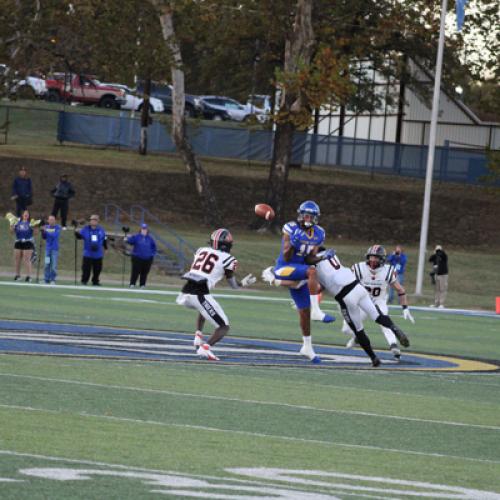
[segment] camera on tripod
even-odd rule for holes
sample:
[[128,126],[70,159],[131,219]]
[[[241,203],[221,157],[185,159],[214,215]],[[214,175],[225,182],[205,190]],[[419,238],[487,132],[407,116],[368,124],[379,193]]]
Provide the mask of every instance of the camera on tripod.
[[122,226],[122,231],[126,234],[130,232],[130,230],[129,226]]
[[78,225],[79,224],[77,220],[75,219],[74,219],[71,222],[71,226],[72,224],[73,228],[76,228]]

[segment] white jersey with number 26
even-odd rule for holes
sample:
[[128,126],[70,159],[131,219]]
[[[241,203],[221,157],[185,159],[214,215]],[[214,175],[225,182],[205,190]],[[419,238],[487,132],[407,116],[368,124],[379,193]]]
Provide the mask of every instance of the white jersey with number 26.
[[353,265],[353,270],[356,275],[356,277],[367,290],[375,303],[387,303],[387,292],[388,286],[392,285],[397,279],[397,275],[394,266],[386,264],[375,269],[371,269],[366,262],[360,262]]
[[196,251],[193,262],[189,271],[183,277],[199,281],[205,279],[207,280],[208,288],[211,289],[225,276],[225,271],[235,271],[237,267],[238,263],[235,257],[226,252],[214,249],[210,247],[201,247]]
[[354,282],[356,278],[353,272],[348,268],[342,266],[337,256],[335,256],[329,259],[320,261],[316,266],[318,280],[322,286],[335,296],[346,286]]

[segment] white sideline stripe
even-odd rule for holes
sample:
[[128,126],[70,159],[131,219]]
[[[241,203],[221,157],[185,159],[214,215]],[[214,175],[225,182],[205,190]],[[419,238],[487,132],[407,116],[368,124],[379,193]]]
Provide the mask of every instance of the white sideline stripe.
[[[101,287],[66,285],[52,285],[32,283],[27,283],[0,281],[0,286],[17,286],[40,287],[46,288],[52,290],[64,289],[75,290],[82,290],[96,292],[100,292],[107,291],[119,293],[152,294],[170,296],[177,296],[180,291],[180,285],[178,291],[155,290],[149,289],[140,289],[140,290],[124,288],[109,287],[99,286]],[[453,309],[451,308],[439,309],[422,306],[411,306],[412,310],[431,312],[435,312],[441,314],[449,313],[470,315],[482,317],[487,317],[500,320],[500,316],[493,311],[489,311],[468,309]],[[256,290],[254,291],[260,295],[249,295],[236,292],[235,294],[228,294],[216,293],[212,294],[214,297],[230,299],[272,302],[284,302],[291,303],[290,297],[285,298],[266,296],[262,296],[262,291]],[[334,300],[322,300],[322,304],[334,305],[338,305]],[[390,309],[400,309],[399,306],[389,305]]]
[[101,419],[137,424],[199,430],[204,431],[225,433],[269,439],[274,439],[299,443],[316,444],[330,446],[335,446],[347,448],[362,449],[380,452],[387,452],[430,457],[461,460],[475,462],[495,464],[500,464],[500,460],[482,459],[437,453],[429,453],[411,450],[405,450],[366,445],[361,445],[314,439],[301,438],[230,429],[219,428],[188,424],[170,423],[151,420],[134,419],[127,417],[118,417],[80,412],[74,413],[70,412],[25,406],[0,404],[0,408],[43,413]]
[[108,389],[115,389],[175,396],[232,402],[255,405],[290,408],[309,411],[315,411],[324,413],[328,413],[390,419],[414,422],[461,427],[466,427],[498,431],[500,430],[500,426],[492,426],[477,424],[472,424],[460,422],[425,419],[395,415],[382,414],[352,410],[341,410],[315,407],[313,406],[255,400],[210,395],[187,393],[166,390],[142,388],[126,386],[103,384],[70,380],[17,374],[4,373],[0,372],[0,376],[18,378],[32,379],[42,381],[53,382],[103,388]]

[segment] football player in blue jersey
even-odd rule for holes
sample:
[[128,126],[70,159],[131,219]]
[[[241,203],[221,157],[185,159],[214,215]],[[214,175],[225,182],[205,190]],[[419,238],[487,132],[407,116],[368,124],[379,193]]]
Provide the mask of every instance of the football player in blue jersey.
[[318,225],[320,213],[319,206],[313,201],[305,201],[299,207],[297,221],[291,221],[284,225],[280,253],[275,266],[265,269],[262,274],[262,278],[270,284],[288,287],[293,300],[298,310],[303,339],[303,346],[299,353],[316,363],[320,363],[320,359],[315,353],[312,346],[310,320],[318,320],[326,323],[333,322],[336,318],[322,312],[319,307],[319,294],[320,286],[316,276],[316,269],[312,266],[326,257],[317,258],[318,247],[325,241],[325,230]]

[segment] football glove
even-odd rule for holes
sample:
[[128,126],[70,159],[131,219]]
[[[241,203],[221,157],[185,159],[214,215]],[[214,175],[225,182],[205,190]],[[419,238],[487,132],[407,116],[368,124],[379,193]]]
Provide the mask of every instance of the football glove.
[[324,251],[322,258],[323,260],[327,260],[330,259],[335,256],[335,250],[333,249],[326,249],[328,250]]
[[406,308],[403,308],[403,317],[405,320],[409,320],[413,325],[415,322],[415,321],[408,307],[404,307]]
[[253,274],[248,274],[248,275],[244,277],[241,281],[241,286],[243,287],[247,287],[255,283],[257,279],[257,278],[252,275]]
[[304,231],[298,229],[291,235],[290,240],[292,246],[296,249],[300,248],[301,242],[305,237],[305,235]]

